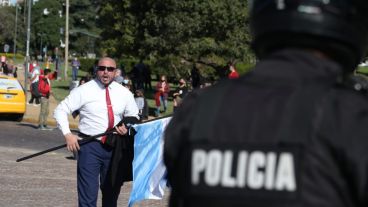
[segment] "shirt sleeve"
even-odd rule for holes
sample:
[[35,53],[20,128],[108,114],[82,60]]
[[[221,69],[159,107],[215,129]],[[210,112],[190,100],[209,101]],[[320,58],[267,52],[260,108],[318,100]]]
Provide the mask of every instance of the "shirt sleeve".
[[62,131],[63,135],[64,135],[71,132],[69,125],[68,115],[69,115],[76,110],[77,110],[81,107],[82,103],[81,96],[82,92],[78,89],[80,88],[75,88],[56,108],[54,112],[54,117],[56,120],[58,128]]
[[135,101],[133,94],[129,93],[128,92],[126,96],[127,98],[127,103],[126,107],[124,111],[124,116],[126,117],[130,116],[128,117],[137,117],[135,118],[139,119],[139,115],[138,117],[139,110],[136,102]]

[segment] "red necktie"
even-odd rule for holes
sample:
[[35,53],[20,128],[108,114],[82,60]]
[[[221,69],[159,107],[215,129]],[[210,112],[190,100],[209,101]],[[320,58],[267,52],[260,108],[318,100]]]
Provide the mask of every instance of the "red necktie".
[[[108,129],[106,130],[109,130],[113,128],[114,126],[114,115],[112,107],[110,98],[109,93],[108,87],[105,88],[106,94],[106,101],[108,112]],[[102,136],[101,142],[104,143],[105,143],[106,139],[106,136],[104,136],[103,138]]]

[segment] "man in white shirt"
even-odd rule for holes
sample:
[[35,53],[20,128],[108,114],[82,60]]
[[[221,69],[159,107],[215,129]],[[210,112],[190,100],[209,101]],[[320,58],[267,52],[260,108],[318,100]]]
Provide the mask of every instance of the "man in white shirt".
[[117,201],[120,189],[111,196],[111,190],[105,184],[112,154],[112,148],[102,143],[105,137],[99,139],[80,146],[78,142],[78,136],[71,133],[67,116],[78,109],[80,113],[79,128],[80,132],[86,135],[94,135],[102,133],[114,126],[117,132],[121,135],[127,134],[127,129],[124,124],[120,126],[115,126],[125,117],[134,117],[138,119],[138,109],[133,96],[125,87],[113,81],[116,70],[116,64],[113,59],[106,57],[99,60],[95,79],[86,83],[81,86],[74,89],[58,106],[55,110],[54,115],[59,127],[63,134],[69,151],[78,151],[77,179],[78,185],[78,194],[79,206],[96,206],[98,194],[99,180],[100,177],[100,186],[102,193],[102,206],[116,206]]

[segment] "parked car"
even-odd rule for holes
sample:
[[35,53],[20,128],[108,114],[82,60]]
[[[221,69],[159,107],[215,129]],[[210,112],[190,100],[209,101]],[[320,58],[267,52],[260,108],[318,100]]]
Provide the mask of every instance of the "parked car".
[[17,121],[21,121],[26,110],[26,101],[25,90],[17,79],[12,77],[1,75],[0,76],[0,115],[10,115],[11,118]]

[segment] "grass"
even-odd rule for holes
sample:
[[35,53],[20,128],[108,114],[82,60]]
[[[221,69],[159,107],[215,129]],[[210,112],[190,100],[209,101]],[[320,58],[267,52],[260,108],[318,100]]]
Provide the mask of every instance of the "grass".
[[357,71],[364,74],[368,74],[368,67],[366,66],[361,66],[359,67],[358,67]]
[[52,88],[52,93],[54,96],[56,100],[60,101],[62,100],[69,94],[70,90],[69,91],[70,80],[65,81],[63,80],[57,80],[59,81],[53,80],[51,84]]

